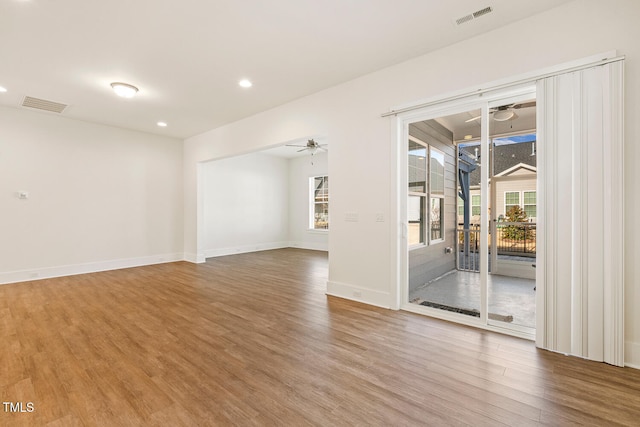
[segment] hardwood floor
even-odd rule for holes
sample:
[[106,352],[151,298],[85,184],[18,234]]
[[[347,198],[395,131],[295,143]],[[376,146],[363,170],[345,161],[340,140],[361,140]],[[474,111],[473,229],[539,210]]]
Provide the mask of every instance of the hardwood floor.
[[[377,308],[324,295],[327,272],[327,255],[321,252],[287,249],[217,258],[200,265],[183,262],[0,286],[0,398],[15,405],[0,407],[0,425],[97,426],[132,425],[176,426],[231,425],[335,426],[468,425],[638,425],[640,421],[640,370],[618,368],[537,350],[531,342],[411,314]],[[22,412],[9,412],[22,402]],[[34,411],[28,412],[27,402],[32,402]]]

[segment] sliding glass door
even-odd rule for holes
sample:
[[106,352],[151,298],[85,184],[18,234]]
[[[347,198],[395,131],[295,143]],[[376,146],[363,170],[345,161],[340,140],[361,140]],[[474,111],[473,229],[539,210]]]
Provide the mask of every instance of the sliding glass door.
[[[533,337],[535,322],[535,213],[536,206],[535,99],[534,88],[530,88],[519,95],[471,104],[471,108],[455,107],[414,117],[404,122],[403,170],[405,238],[407,268],[406,277],[405,308],[431,315],[465,323],[505,328]],[[521,253],[510,253],[522,249]]]

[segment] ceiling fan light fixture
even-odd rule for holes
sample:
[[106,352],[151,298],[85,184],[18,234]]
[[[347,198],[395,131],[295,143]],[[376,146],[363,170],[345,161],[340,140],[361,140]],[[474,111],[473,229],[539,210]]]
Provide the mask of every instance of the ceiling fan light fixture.
[[493,119],[497,121],[505,121],[509,120],[513,118],[515,114],[515,112],[511,110],[497,110],[499,111],[495,111],[493,115]]
[[137,94],[138,88],[132,85],[125,83],[119,82],[111,83],[111,87],[118,96],[126,98],[131,98]]

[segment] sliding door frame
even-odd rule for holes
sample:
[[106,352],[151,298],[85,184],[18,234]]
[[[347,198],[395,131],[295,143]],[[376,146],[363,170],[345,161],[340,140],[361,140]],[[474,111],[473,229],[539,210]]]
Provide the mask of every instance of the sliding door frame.
[[[397,183],[394,187],[391,211],[395,213],[398,233],[394,243],[395,261],[392,270],[392,294],[396,300],[390,303],[392,308],[418,311],[408,303],[408,270],[406,212],[406,192],[407,187],[405,142],[408,136],[407,128],[410,122],[434,118],[479,107],[484,101],[486,109],[492,93],[505,93],[528,87],[545,78],[623,60],[614,50],[578,60],[554,66],[490,83],[482,87],[472,87],[446,95],[436,97],[417,102],[399,106],[380,115],[384,117],[396,116],[392,126],[392,139],[396,146],[392,150],[396,165],[391,171],[391,181]],[[536,331],[536,344],[540,347],[551,349],[547,344],[555,339],[548,317],[553,309],[554,299],[546,297],[545,281],[548,275],[547,269],[553,267],[543,262],[537,269],[538,289],[536,309],[537,326]],[[602,325],[617,330],[616,336],[609,339],[608,344],[615,346],[611,351],[605,348],[605,352],[614,351],[615,364],[622,364],[623,346],[624,342],[623,329],[624,317],[620,315],[615,319],[616,325]],[[461,319],[453,313],[429,313],[440,318],[500,332],[505,332],[475,319]],[[619,262],[615,266],[607,265],[607,271],[615,276],[615,279],[623,282],[624,271],[619,270],[625,253],[622,246]],[[606,310],[624,310],[623,286],[612,302],[615,306]],[[538,197],[542,200],[545,191],[553,191],[546,180],[542,181],[538,170]],[[624,198],[623,188],[616,188],[617,196]],[[538,202],[538,208],[542,211],[547,208],[544,202]],[[544,231],[547,224],[541,223],[538,231]],[[485,135],[484,145],[488,147],[488,135]],[[537,148],[544,150],[544,140]],[[624,111],[616,111],[622,117]],[[620,134],[624,131],[613,129]],[[618,110],[624,108],[617,105]],[[538,152],[539,160],[542,153]]]
[[[400,260],[400,305],[401,309],[463,324],[508,334],[532,340],[536,338],[530,332],[507,328],[488,321],[488,247],[489,233],[488,226],[480,227],[480,317],[478,318],[428,307],[418,306],[409,303],[409,267],[407,218],[408,176],[408,157],[406,149],[406,142],[409,138],[409,125],[414,123],[472,110],[481,110],[481,153],[489,153],[490,137],[489,132],[490,108],[496,105],[501,105],[516,100],[534,96],[536,88],[533,82],[500,89],[477,96],[454,100],[400,114],[397,118],[397,126],[399,133],[396,149],[398,158],[398,179],[399,183],[398,196],[398,208],[400,224],[399,249],[398,259]],[[489,155],[484,155],[479,157],[481,162],[481,224],[489,224]]]

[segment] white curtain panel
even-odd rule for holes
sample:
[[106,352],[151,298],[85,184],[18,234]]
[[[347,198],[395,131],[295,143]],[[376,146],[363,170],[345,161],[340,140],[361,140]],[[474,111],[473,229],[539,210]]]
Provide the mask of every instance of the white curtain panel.
[[623,59],[606,64],[542,79],[537,84],[539,160],[538,178],[539,198],[537,277],[537,345],[542,348],[619,366],[624,364],[624,253],[623,106]]

